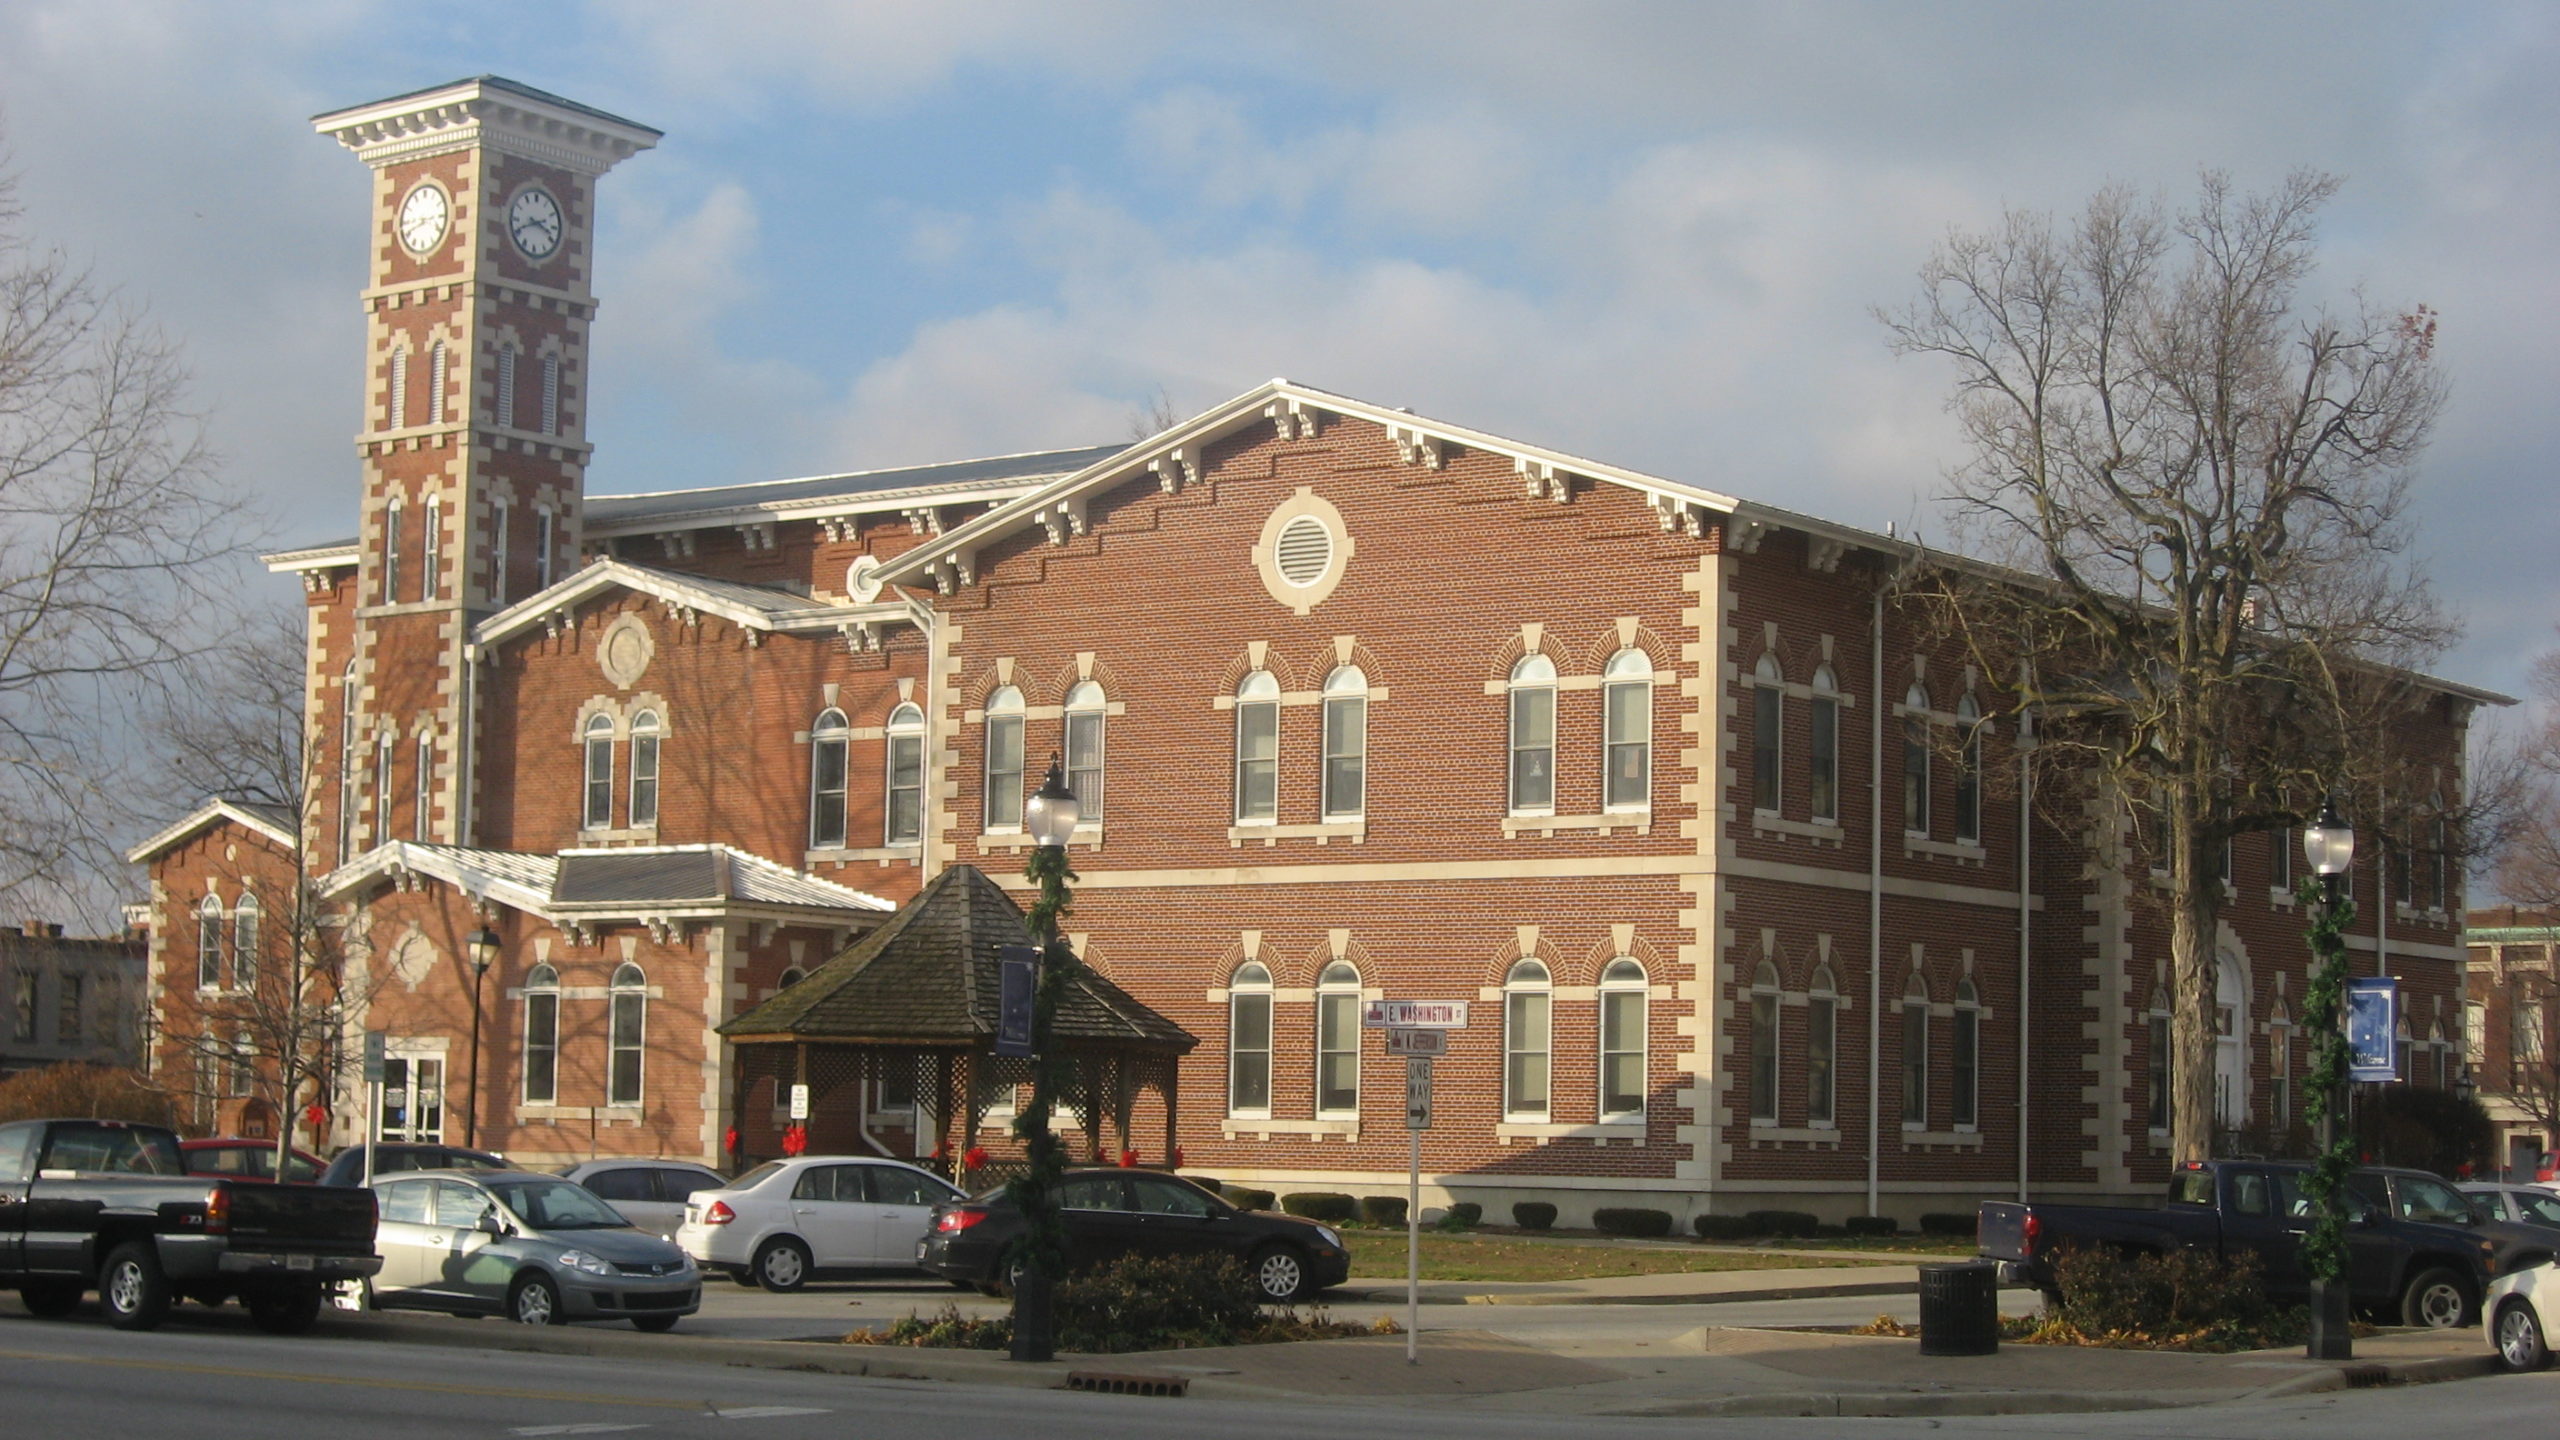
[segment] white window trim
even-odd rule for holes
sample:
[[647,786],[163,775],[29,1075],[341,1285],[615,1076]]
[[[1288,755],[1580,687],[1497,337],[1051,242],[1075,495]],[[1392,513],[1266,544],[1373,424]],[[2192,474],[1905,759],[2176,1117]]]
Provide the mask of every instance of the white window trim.
[[[1327,965],[1325,978],[1320,978],[1315,997],[1315,1053],[1316,1067],[1314,1095],[1317,1105],[1315,1112],[1318,1119],[1357,1119],[1361,1112],[1363,1069],[1363,1032],[1358,1023],[1362,987],[1356,969],[1346,983],[1330,973],[1338,966],[1349,969],[1348,962],[1336,961]],[[1328,1053],[1323,1044],[1323,1013],[1328,1000],[1338,1001],[1347,995],[1353,1006],[1352,1044],[1349,1052],[1352,1064],[1352,1102],[1347,1106],[1325,1106],[1323,1066]]]
[[[1755,817],[1779,817],[1784,812],[1785,751],[1783,740],[1786,691],[1784,678],[1773,657],[1763,655],[1755,667],[1751,691],[1753,707],[1749,782]],[[1759,793],[1759,759],[1764,743],[1771,756],[1773,803],[1761,805]],[[1759,712],[1764,696],[1774,708],[1776,722],[1764,737]]]
[[[1648,1118],[1650,1095],[1650,977],[1633,957],[1619,956],[1603,967],[1594,1036],[1598,1065],[1594,1095],[1598,1124],[1642,1126]],[[1636,1044],[1632,1052],[1637,1056],[1640,1079],[1635,1110],[1613,1112],[1607,1109],[1607,1064],[1612,1054],[1627,1054],[1625,1049],[1615,1052],[1608,1050],[1608,999],[1627,994],[1637,995]],[[1633,981],[1609,979],[1609,973],[1622,963],[1637,965],[1637,976]]]
[[[851,841],[851,727],[849,717],[839,708],[827,707],[813,721],[809,733],[810,770],[807,794],[808,848],[812,852],[842,849]],[[838,798],[838,824],[832,841],[818,832],[822,798],[833,792]],[[836,770],[841,787],[831,792],[821,788],[822,758],[831,746],[839,752]]]
[[[1340,666],[1326,680],[1319,715],[1319,793],[1321,818],[1329,823],[1365,820],[1370,773],[1367,740],[1371,688],[1364,670],[1356,666]],[[1332,715],[1336,704],[1357,700],[1361,705],[1357,755],[1360,767],[1360,797],[1356,809],[1338,809],[1331,781],[1334,760],[1350,757],[1352,752],[1332,750]],[[1346,674],[1359,677],[1359,686],[1336,686],[1336,680]]]
[[[635,963],[626,961],[616,969],[608,985],[607,1043],[608,1053],[604,1076],[606,1108],[618,1110],[636,1110],[645,1108],[646,1096],[648,1013],[653,996],[644,972]],[[619,1007],[618,1003],[626,994],[639,998],[639,1031],[635,1044],[629,1047],[637,1052],[639,1071],[635,1079],[635,1097],[629,1100],[617,1099],[614,1094],[615,1066],[618,1052],[624,1048],[615,1029],[615,1012]],[[622,978],[626,972],[639,976],[637,983],[625,984]]]
[[[982,742],[980,829],[983,835],[1023,835],[1022,815],[1023,792],[1028,785],[1029,759],[1026,705],[1018,687],[1006,684],[991,695],[987,707],[981,712]],[[1012,821],[1005,823],[989,819],[997,789],[994,736],[999,722],[1014,727],[1021,769],[1013,772],[1015,797]]]
[[[902,850],[918,848],[922,844],[925,828],[925,799],[929,784],[926,762],[926,727],[922,710],[911,702],[901,702],[892,712],[884,731],[884,809],[882,817],[883,846]],[[916,834],[901,840],[893,831],[899,791],[910,788],[914,791]],[[912,787],[900,787],[896,782],[898,752],[902,744],[914,746],[916,782]]]
[[[1649,814],[1656,779],[1653,730],[1656,719],[1655,705],[1658,676],[1649,655],[1639,648],[1629,647],[1616,653],[1603,669],[1600,688],[1602,701],[1600,801],[1603,814]],[[1610,754],[1617,745],[1631,742],[1612,741],[1610,728],[1612,712],[1611,697],[1618,688],[1640,685],[1644,688],[1643,726],[1641,743],[1645,760],[1645,782],[1641,798],[1629,801],[1611,801],[1608,794],[1611,781]],[[1631,668],[1617,675],[1620,660],[1632,657],[1644,666],[1641,676]]]
[[[1228,1033],[1227,1043],[1226,1114],[1229,1119],[1267,1120],[1271,1118],[1271,1105],[1276,1009],[1272,980],[1268,968],[1257,961],[1239,967],[1237,978],[1231,978],[1226,994]],[[1235,1059],[1239,1052],[1235,1042],[1234,1005],[1238,995],[1258,995],[1264,1000],[1265,1020],[1264,1044],[1256,1051],[1243,1052],[1261,1055],[1263,1062],[1264,1103],[1258,1107],[1238,1107],[1235,1103]],[[1241,978],[1246,968],[1261,971],[1259,979]]]
[[[1555,1096],[1554,1057],[1554,1011],[1555,989],[1551,970],[1539,961],[1515,962],[1502,987],[1502,1120],[1511,1124],[1552,1122]],[[1537,1052],[1546,1058],[1545,1100],[1537,1110],[1518,1109],[1512,1091],[1512,1057],[1532,1053],[1515,1045],[1512,1017],[1513,996],[1538,994],[1547,1000],[1544,1043]],[[1519,979],[1519,971],[1526,965],[1535,965],[1541,978],[1533,980]]]
[[[1514,664],[1506,690],[1507,814],[1514,818],[1549,817],[1556,815],[1558,735],[1558,678],[1552,661],[1535,653]],[[1519,707],[1524,699],[1534,697],[1546,705],[1547,743],[1542,747],[1547,754],[1547,802],[1542,805],[1522,805],[1518,789],[1519,758],[1524,749],[1518,742]],[[1533,666],[1543,667],[1543,673],[1524,678],[1520,672]]]

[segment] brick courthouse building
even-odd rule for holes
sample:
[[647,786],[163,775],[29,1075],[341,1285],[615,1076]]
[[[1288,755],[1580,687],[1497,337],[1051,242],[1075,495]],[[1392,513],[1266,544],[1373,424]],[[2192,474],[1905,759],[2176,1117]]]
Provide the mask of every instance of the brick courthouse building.
[[[1084,803],[1070,937],[1094,968],[1192,1034],[1174,1128],[1189,1168],[1274,1189],[1402,1186],[1402,1069],[1356,1021],[1362,998],[1466,1000],[1422,1153],[1432,1198],[1551,1199],[1576,1224],[1597,1204],[1912,1215],[1999,1194],[2144,1192],[2166,1174],[2160,1087],[2167,927],[2118,816],[2063,834],[2022,801],[2018,722],[1958,655],[1922,653],[1886,591],[1908,545],[1711,489],[1276,380],[1141,443],[655,495],[587,495],[588,266],[596,179],[657,132],[489,77],[320,118],[375,173],[358,538],[272,558],[309,597],[308,745],[319,777],[297,831],[215,803],[151,843],[154,996],[169,1034],[238,981],[222,960],[240,913],[290,891],[296,847],[368,984],[353,1025],[389,1035],[392,1130],[478,1140],[534,1161],[613,1153],[774,1152],[774,1087],[742,1087],[722,1026],[870,933],[937,874],[967,864],[1021,893],[1021,796],[1056,751]],[[2303,926],[2290,897],[2290,836],[2235,845],[2223,950],[2225,1122],[2243,1132],[2298,1119]],[[2421,1046],[2459,1044],[2461,955],[2455,882],[2380,877],[2369,845],[2358,884],[2388,888],[2350,944],[2406,983]],[[888,1076],[822,1096],[813,1144],[924,1153],[959,1125],[908,1079]],[[2471,689],[2430,682],[2408,732],[2454,794]],[[485,924],[503,940],[480,997],[479,1085],[468,1085],[474,987],[464,937]],[[339,1098],[330,1140],[360,1133],[360,1102]]]

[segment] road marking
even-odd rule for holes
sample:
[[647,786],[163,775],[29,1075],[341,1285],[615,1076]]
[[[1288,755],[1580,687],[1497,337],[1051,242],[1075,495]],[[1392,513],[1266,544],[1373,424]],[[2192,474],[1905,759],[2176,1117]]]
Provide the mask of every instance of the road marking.
[[823,1408],[776,1406],[751,1406],[736,1408],[713,1408],[712,1412],[718,1419],[731,1420],[819,1415],[833,1412]]
[[650,1428],[642,1424],[625,1424],[589,1422],[560,1425],[519,1427],[508,1432],[514,1435],[528,1437],[597,1434],[638,1430]]
[[0,1350],[0,1359],[80,1364],[172,1373],[311,1384],[377,1388],[439,1394],[591,1404],[622,1407],[699,1411],[702,1407],[699,1400],[631,1398],[607,1394],[545,1391],[357,1377],[345,1377],[47,1352]]

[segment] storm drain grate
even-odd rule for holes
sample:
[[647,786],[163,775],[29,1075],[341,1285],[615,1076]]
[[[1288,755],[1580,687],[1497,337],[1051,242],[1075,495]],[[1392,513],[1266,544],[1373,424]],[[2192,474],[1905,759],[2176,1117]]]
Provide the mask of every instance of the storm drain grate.
[[1067,1389],[1097,1393],[1180,1398],[1187,1395],[1187,1379],[1169,1376],[1089,1371],[1069,1372],[1065,1382]]

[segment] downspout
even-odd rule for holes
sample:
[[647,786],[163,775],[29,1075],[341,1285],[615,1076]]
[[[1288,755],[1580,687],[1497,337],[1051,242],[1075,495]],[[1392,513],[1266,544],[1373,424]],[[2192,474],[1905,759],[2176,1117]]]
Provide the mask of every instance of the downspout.
[[475,838],[474,827],[476,819],[476,680],[480,651],[476,644],[466,643],[463,649],[464,661],[460,707],[456,728],[456,761],[458,792],[455,809],[456,826],[453,841],[457,847],[472,847]]
[[2018,1201],[2028,1200],[2030,1128],[2031,986],[2031,838],[2032,756],[2035,744],[2031,711],[2021,708],[2018,727],[2019,783],[2016,840],[2018,847],[2018,996],[2016,1140]]
[[1884,591],[1880,585],[1873,595],[1871,630],[1871,701],[1874,714],[1870,779],[1869,968],[1869,1059],[1867,1119],[1867,1214],[1879,1214],[1880,1172],[1881,938],[1881,889],[1884,821],[1882,807],[1886,706],[1884,684]]

